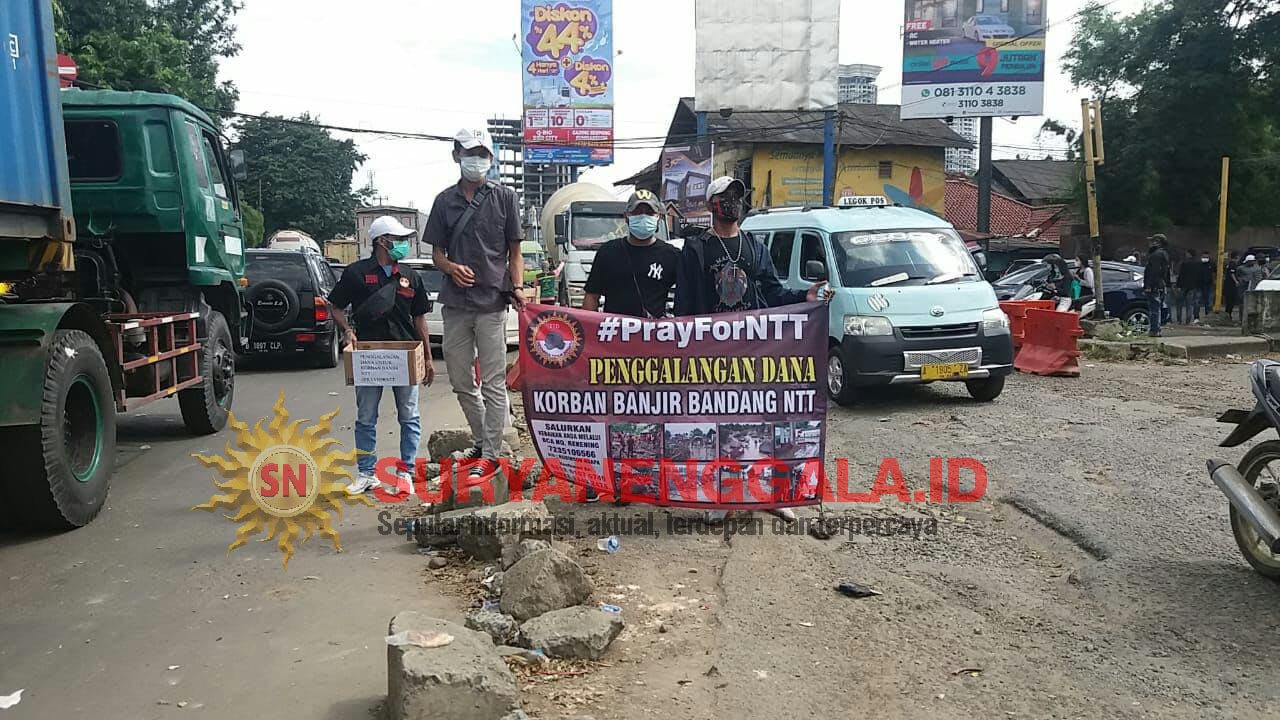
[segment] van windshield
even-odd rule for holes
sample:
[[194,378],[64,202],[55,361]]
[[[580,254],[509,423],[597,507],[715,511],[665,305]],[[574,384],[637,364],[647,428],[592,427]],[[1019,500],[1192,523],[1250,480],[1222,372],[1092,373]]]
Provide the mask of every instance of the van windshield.
[[965,245],[955,232],[948,229],[891,231],[863,231],[836,233],[833,237],[835,258],[843,285],[847,287],[878,287],[890,285],[918,285],[954,282],[975,282],[981,279],[978,269]]

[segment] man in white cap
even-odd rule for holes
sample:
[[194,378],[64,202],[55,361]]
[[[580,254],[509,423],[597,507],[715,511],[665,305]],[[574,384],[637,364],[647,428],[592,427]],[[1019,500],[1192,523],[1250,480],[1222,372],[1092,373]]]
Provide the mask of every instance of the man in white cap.
[[[431,310],[426,285],[417,273],[397,263],[408,255],[417,233],[389,215],[374,219],[368,231],[373,249],[370,257],[348,265],[328,298],[335,321],[343,333],[343,344],[350,347],[358,341],[418,341],[424,344],[426,363],[425,384],[430,385],[434,378],[434,368],[429,350],[429,336],[425,316]],[[357,416],[354,426],[356,446],[361,453],[357,459],[359,474],[349,489],[353,494],[366,492],[380,485],[375,476],[378,409],[383,393],[382,386],[355,387]],[[397,472],[404,482],[397,487],[396,492],[412,492],[412,479],[421,433],[417,386],[391,387],[395,401],[400,429],[400,465]],[[345,310],[349,305],[351,309],[352,326]]]
[[782,286],[766,247],[748,233],[741,232],[739,224],[745,213],[745,184],[740,180],[725,176],[713,180],[707,187],[708,206],[713,216],[712,229],[687,240],[684,246],[676,285],[675,314],[681,316],[760,309],[817,300],[825,295],[821,292],[826,282],[812,284],[807,291],[789,290]]
[[[450,381],[472,432],[475,445],[463,454],[463,460],[487,460],[472,470],[473,476],[493,472],[510,410],[505,381],[506,369],[506,326],[509,307],[523,305],[523,259],[520,248],[523,237],[518,197],[512,189],[487,181],[493,160],[493,144],[487,130],[463,130],[455,135],[452,158],[460,165],[460,180],[437,195],[427,222],[423,239],[434,247],[434,263],[448,278],[437,297],[442,304],[443,328],[442,348]],[[473,368],[479,358],[480,382],[478,387]]]
[[[683,249],[676,286],[675,315],[682,316],[761,309],[824,299],[829,302],[830,295],[822,292],[825,282],[814,283],[806,291],[790,290],[782,286],[773,263],[764,245],[749,234],[741,231],[739,224],[746,211],[744,182],[725,176],[713,180],[707,187],[708,207],[713,217],[712,229],[687,240]],[[797,518],[789,507],[769,511],[789,521]],[[721,522],[729,515],[725,510],[708,512],[708,521]]]

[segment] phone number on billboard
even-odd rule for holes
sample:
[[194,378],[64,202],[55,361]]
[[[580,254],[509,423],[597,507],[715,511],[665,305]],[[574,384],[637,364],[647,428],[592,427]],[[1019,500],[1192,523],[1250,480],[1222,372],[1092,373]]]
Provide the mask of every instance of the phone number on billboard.
[[960,98],[990,96],[1022,96],[1027,94],[1027,87],[1023,85],[1001,85],[993,86],[974,85],[970,86],[949,87],[945,86],[936,88],[933,92],[934,97],[944,98],[955,97]]

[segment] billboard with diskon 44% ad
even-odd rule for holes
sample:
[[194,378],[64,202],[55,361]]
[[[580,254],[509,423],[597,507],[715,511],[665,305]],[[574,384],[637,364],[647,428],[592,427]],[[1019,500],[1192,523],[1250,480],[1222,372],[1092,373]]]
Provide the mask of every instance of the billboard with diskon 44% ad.
[[574,0],[570,2],[549,2],[537,0],[522,0],[523,124],[524,162],[540,164],[604,165],[614,162],[612,0]]
[[901,119],[977,116],[1006,116],[1039,115],[1043,113],[1045,49],[1045,16],[1047,0],[907,0],[905,19]]

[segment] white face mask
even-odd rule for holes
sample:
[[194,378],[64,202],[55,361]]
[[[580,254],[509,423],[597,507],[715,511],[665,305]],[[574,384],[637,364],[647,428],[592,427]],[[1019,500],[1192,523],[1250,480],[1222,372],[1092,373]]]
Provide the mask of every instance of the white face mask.
[[492,161],[489,157],[469,156],[461,158],[460,163],[462,177],[470,182],[477,182],[483,179],[487,176],[492,165]]

